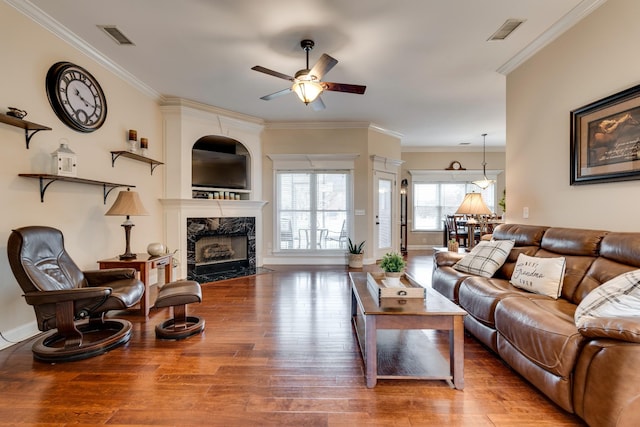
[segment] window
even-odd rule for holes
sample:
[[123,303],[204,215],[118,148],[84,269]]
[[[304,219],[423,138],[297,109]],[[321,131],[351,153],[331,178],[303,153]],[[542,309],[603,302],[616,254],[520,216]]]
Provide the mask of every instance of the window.
[[346,249],[347,245],[351,192],[351,171],[277,171],[276,176],[276,223],[278,229],[275,236],[277,250],[329,250]]
[[426,182],[414,181],[412,194],[413,206],[413,231],[441,231],[443,228],[443,220],[446,215],[453,215],[462,202],[466,193],[473,192],[480,192],[484,201],[492,212],[496,212],[495,191],[495,183],[483,190],[470,182]]

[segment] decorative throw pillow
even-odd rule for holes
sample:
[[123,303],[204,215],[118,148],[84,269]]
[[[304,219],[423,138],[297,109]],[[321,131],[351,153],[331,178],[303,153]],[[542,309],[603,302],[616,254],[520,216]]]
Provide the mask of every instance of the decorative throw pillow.
[[620,275],[602,284],[598,287],[590,292],[580,303],[577,308],[574,317],[578,329],[586,321],[590,318],[607,317],[611,317],[640,316],[640,270],[633,270]]
[[550,258],[532,257],[521,253],[518,257],[510,282],[514,286],[527,291],[548,296],[557,300],[561,292],[566,264],[565,257]]
[[481,241],[464,257],[452,267],[458,271],[478,275],[484,277],[492,277],[495,272],[503,265],[515,243],[513,240],[495,240],[491,241]]

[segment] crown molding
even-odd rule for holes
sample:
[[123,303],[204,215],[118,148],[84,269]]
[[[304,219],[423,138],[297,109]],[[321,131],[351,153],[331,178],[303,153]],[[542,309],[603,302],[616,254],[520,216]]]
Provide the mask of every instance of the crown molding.
[[369,122],[348,122],[334,121],[336,122],[328,121],[306,122],[283,122],[273,121],[271,122],[267,122],[265,126],[268,129],[280,130],[303,129],[365,129],[369,127]]
[[[482,154],[483,150],[481,146],[401,146],[401,153],[414,153],[423,152],[440,153],[463,152],[478,152]],[[506,152],[505,147],[487,147],[485,152],[491,152],[502,153]]]
[[290,130],[311,129],[315,130],[322,129],[366,129],[392,136],[400,139],[404,136],[397,132],[390,130],[369,122],[362,122],[358,121],[354,122],[340,121],[336,121],[290,122],[282,122],[272,121],[265,124],[266,129],[279,130]]
[[397,138],[401,140],[404,136],[402,133],[390,130],[382,127],[373,123],[371,123],[369,127],[369,129],[383,134]]
[[281,154],[273,153],[265,155],[273,162],[273,170],[298,170],[321,169],[338,169],[351,170],[355,169],[355,160],[359,157],[359,153],[317,154]]
[[160,105],[161,111],[169,111],[173,109],[187,109],[191,110],[219,116],[240,121],[244,123],[249,123],[260,126],[262,129],[265,124],[264,120],[260,118],[213,106],[195,101],[176,97],[162,97],[159,103]]
[[495,71],[506,76],[525,62],[543,48],[596,9],[605,3],[608,0],[582,0],[579,4],[561,18],[547,30],[535,39],[528,45]]
[[99,64],[106,69],[124,80],[144,94],[153,99],[160,100],[161,94],[140,80],[123,68],[104,55],[64,26],[59,22],[48,15],[27,0],[5,0],[5,2],[29,18],[37,24],[49,31]]

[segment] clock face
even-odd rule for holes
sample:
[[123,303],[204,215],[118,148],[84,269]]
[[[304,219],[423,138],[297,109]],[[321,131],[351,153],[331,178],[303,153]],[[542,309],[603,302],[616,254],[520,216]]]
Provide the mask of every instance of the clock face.
[[49,69],[46,79],[46,88],[49,101],[56,115],[68,126],[75,130],[86,133],[95,131],[103,125],[107,114],[107,108],[105,96],[97,80],[87,71],[81,67],[68,62],[58,62]]

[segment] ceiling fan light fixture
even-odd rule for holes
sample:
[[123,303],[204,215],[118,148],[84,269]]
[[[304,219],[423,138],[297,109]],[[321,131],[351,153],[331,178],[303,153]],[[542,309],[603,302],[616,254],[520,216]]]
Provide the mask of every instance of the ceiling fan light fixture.
[[292,86],[291,90],[295,92],[301,101],[308,105],[310,103],[316,100],[320,95],[324,89],[321,84],[316,81],[312,80],[297,80]]

